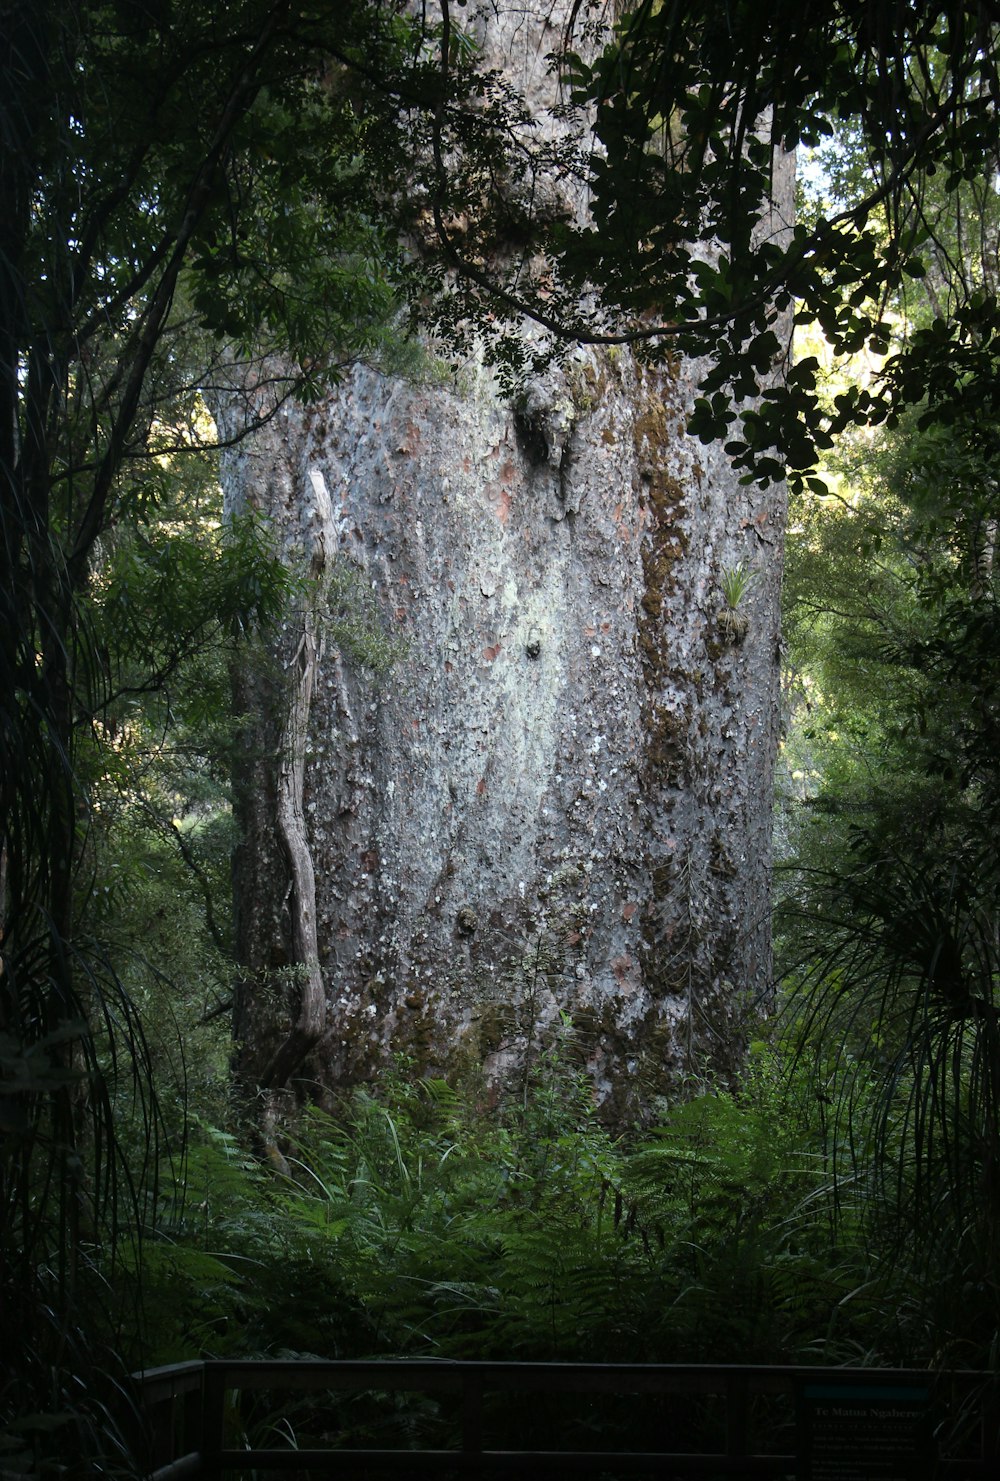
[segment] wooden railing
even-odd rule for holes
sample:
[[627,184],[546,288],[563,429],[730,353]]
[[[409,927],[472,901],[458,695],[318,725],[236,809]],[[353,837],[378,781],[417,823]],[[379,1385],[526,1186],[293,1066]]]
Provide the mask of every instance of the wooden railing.
[[[1000,1475],[1000,1426],[996,1379],[983,1374],[836,1368],[451,1362],[434,1360],[321,1361],[221,1361],[188,1362],[135,1375],[150,1434],[149,1481],[179,1481],[277,1470],[348,1478],[397,1473],[410,1477],[481,1476],[553,1477],[566,1473],[670,1477],[769,1477],[813,1481],[876,1476],[891,1481],[927,1481],[940,1476],[963,1481]],[[453,1420],[447,1447],[386,1446],[393,1420],[368,1422],[368,1443],[362,1445],[332,1409],[338,1402],[364,1395],[396,1396],[406,1393],[431,1397]],[[251,1441],[254,1395],[327,1395],[310,1416],[324,1416],[322,1447],[295,1448],[294,1426],[278,1423],[288,1441],[283,1447]],[[620,1449],[620,1436],[630,1422],[620,1407],[610,1425],[600,1404],[632,1397],[639,1446]],[[538,1405],[558,1405],[557,1395],[567,1397],[572,1421],[564,1427],[549,1418],[544,1446],[538,1445]],[[510,1435],[519,1430],[531,1438],[525,1448],[511,1447]],[[578,1443],[582,1420],[590,1443]],[[651,1431],[659,1443],[647,1449]]]

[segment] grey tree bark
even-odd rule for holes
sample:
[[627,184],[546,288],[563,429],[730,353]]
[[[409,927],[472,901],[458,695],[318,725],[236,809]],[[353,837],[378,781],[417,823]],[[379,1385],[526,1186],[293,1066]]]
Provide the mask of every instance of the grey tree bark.
[[[235,1024],[244,1078],[273,1096],[291,1082],[322,1091],[372,1079],[402,1051],[422,1074],[473,1075],[494,1091],[519,1084],[555,1038],[585,1066],[609,1119],[641,1117],[686,1075],[731,1068],[739,1056],[745,1014],[770,988],[771,781],[778,738],[779,616],[784,491],[740,487],[720,449],[691,442],[684,429],[700,367],[642,368],[627,350],[578,350],[507,403],[481,365],[466,366],[456,381],[408,380],[359,365],[321,405],[285,408],[258,436],[229,455],[224,476],[230,508],[253,506],[270,519],[289,561],[315,577],[269,660],[238,678],[248,746],[237,798],[243,837],[236,864],[237,931],[244,968]],[[394,661],[380,674],[343,624],[344,595],[355,620]],[[498,35],[540,58],[549,49],[539,17]],[[735,608],[722,590],[739,569],[753,578]]]

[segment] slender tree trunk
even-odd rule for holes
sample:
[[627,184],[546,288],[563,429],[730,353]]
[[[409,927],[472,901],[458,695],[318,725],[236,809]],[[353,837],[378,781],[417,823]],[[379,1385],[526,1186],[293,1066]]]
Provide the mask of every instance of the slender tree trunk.
[[[468,366],[451,385],[408,380],[359,365],[324,403],[287,410],[227,462],[229,507],[255,506],[271,519],[290,560],[306,563],[320,526],[354,585],[356,614],[397,657],[386,675],[375,674],[329,616],[325,644],[319,622],[299,814],[313,882],[305,890],[281,814],[289,730],[305,723],[291,661],[302,640],[301,617],[291,621],[271,665],[240,677],[249,757],[239,798],[243,837],[236,868],[238,933],[245,972],[236,1015],[242,1070],[250,1085],[276,1086],[275,1057],[294,1034],[315,989],[299,943],[303,903],[314,913],[326,1022],[286,1077],[330,1089],[373,1078],[401,1051],[425,1074],[473,1073],[495,1088],[515,1083],[558,1035],[586,1066],[609,1117],[640,1116],[687,1075],[731,1068],[740,1055],[745,1016],[770,990],[771,777],[778,738],[779,616],[784,490],[740,487],[723,453],[684,434],[699,367],[641,368],[628,351],[578,351],[507,403],[483,369]],[[734,611],[722,589],[738,567],[752,578]]]

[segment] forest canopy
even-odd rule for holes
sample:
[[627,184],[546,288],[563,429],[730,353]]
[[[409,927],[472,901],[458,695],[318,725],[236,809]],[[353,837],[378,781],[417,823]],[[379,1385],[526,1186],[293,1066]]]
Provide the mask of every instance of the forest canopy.
[[[589,218],[584,226],[553,209],[536,211],[531,253],[515,254],[501,279],[476,264],[492,257],[497,220],[488,212],[460,242],[448,230],[444,215],[476,174],[474,147],[435,119],[429,189],[445,261],[461,273],[460,302],[474,316],[491,295],[554,331],[592,344],[630,340],[654,356],[679,351],[711,359],[691,428],[708,440],[720,437],[748,480],[800,479],[845,427],[883,423],[926,396],[933,414],[946,417],[959,382],[966,397],[991,394],[997,306],[989,285],[962,266],[973,244],[950,256],[948,305],[902,349],[893,335],[901,307],[930,268],[951,203],[966,189],[986,183],[996,152],[997,71],[995,17],[989,4],[830,3],[822,6],[734,4],[722,25],[716,5],[646,1],[626,12],[610,37],[598,30],[607,7],[577,4],[567,49],[555,55],[567,105],[578,126],[578,158],[555,161],[557,172],[574,173],[586,184]],[[835,138],[839,154],[848,140],[854,188],[827,212],[815,208],[763,239],[778,159],[786,151],[817,149]],[[894,352],[875,386],[847,386],[832,405],[823,398],[819,362],[790,356],[789,315],[801,324],[818,323],[834,355]],[[545,199],[537,182],[554,161],[525,150],[508,167],[529,199]],[[516,347],[498,336],[491,353],[520,363]],[[594,283],[601,289],[595,314],[582,314],[579,307]],[[468,162],[465,171],[443,167],[444,157]],[[757,392],[780,363],[781,381]],[[453,305],[441,314],[445,325],[462,316]],[[442,74],[460,72],[442,56]],[[449,6],[442,7],[447,45]]]

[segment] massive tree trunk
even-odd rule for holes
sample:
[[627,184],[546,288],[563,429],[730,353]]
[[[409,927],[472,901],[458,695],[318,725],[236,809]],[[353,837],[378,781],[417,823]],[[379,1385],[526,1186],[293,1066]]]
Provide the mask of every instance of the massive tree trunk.
[[[244,834],[236,865],[237,919],[244,973],[235,1022],[244,1077],[275,1092],[292,1079],[330,1089],[373,1078],[402,1050],[421,1073],[481,1075],[489,1086],[518,1085],[555,1035],[585,1064],[610,1118],[639,1116],[684,1076],[735,1063],[745,1014],[769,990],[771,788],[778,729],[779,607],[784,509],[782,490],[740,487],[720,449],[702,447],[684,434],[699,367],[641,368],[626,350],[576,351],[565,366],[529,383],[513,405],[501,397],[489,372],[472,365],[447,387],[358,366],[322,404],[287,408],[225,468],[230,507],[254,506],[272,520],[290,561],[318,573],[269,661],[240,679],[250,749],[237,803]],[[380,674],[329,603],[330,589],[392,661]],[[734,610],[722,589],[740,568],[753,578]]]

